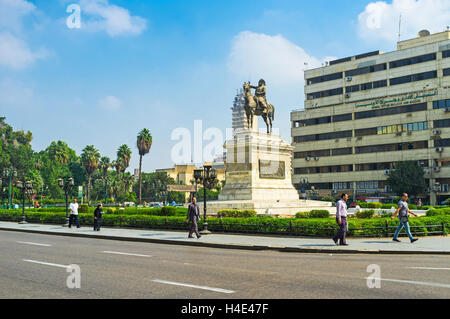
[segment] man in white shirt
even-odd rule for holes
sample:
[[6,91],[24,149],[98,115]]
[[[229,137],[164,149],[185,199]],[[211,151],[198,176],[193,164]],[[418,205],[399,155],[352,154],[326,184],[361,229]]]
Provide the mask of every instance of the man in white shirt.
[[349,246],[348,245],[346,241],[346,232],[348,231],[347,216],[347,205],[346,203],[348,199],[348,194],[343,193],[341,196],[341,200],[339,200],[336,204],[336,222],[337,222],[339,226],[339,230],[335,236],[334,235],[333,240],[337,246],[339,239],[339,245]]
[[75,222],[77,226],[77,228],[80,228],[80,225],[78,217],[78,204],[76,199],[73,199],[73,201],[69,206],[70,215],[69,222],[69,226],[68,226],[70,229],[73,222],[73,219],[75,219]]

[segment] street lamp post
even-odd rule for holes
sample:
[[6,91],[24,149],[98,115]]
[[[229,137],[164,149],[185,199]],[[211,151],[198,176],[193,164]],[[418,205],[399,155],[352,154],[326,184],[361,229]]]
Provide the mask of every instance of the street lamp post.
[[65,195],[66,215],[66,224],[63,226],[65,227],[69,225],[69,220],[68,201],[68,195],[69,193],[72,189],[74,185],[74,181],[73,178],[69,178],[66,184],[62,178],[58,179],[58,186],[64,191]]
[[8,209],[11,209],[12,203],[12,178],[17,176],[17,172],[14,168],[10,167],[11,168],[5,168],[3,172],[3,175],[4,177],[9,179],[9,186],[8,203]]
[[32,191],[32,182],[30,181],[25,182],[25,183],[19,180],[16,184],[17,188],[21,189],[22,191],[23,198],[22,199],[22,221],[18,223],[21,224],[27,224],[25,214],[25,200],[27,193]]
[[204,208],[204,221],[203,225],[204,227],[200,234],[205,235],[212,233],[207,229],[207,206],[206,193],[206,189],[211,189],[216,185],[217,181],[217,171],[211,167],[213,165],[204,165],[204,167],[200,169],[194,169],[194,175],[195,183],[203,186]]

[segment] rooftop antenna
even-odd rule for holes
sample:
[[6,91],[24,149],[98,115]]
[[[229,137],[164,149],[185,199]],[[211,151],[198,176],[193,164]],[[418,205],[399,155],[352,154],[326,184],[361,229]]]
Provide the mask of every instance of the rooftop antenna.
[[400,42],[401,30],[401,15],[400,13],[399,20],[399,27],[398,38],[398,42]]

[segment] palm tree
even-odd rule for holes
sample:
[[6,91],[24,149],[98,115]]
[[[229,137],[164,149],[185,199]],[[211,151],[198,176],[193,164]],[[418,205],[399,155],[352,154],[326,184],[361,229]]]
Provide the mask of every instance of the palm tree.
[[62,164],[66,164],[68,162],[70,154],[70,150],[66,142],[60,141],[54,142],[54,140],[46,150],[48,155],[53,162],[58,162]]
[[92,145],[87,145],[83,150],[81,156],[81,160],[82,164],[84,167],[88,176],[87,199],[89,205],[90,203],[90,191],[91,179],[93,174],[97,168],[99,164],[100,158],[101,156],[98,150]]
[[118,159],[122,159],[123,163],[122,170],[122,174],[128,167],[130,162],[132,150],[125,144],[124,144],[120,146],[117,152],[117,155]]
[[141,176],[142,166],[142,158],[150,151],[152,144],[152,136],[149,130],[145,128],[139,132],[139,133],[137,137],[137,147],[139,151],[140,158],[139,165],[139,204],[142,204],[142,180]]
[[108,169],[113,166],[112,165],[110,161],[109,157],[104,156],[100,158],[99,168],[102,172],[102,178],[104,183],[105,189],[105,203],[107,200],[107,191],[108,193],[107,186],[107,179]]

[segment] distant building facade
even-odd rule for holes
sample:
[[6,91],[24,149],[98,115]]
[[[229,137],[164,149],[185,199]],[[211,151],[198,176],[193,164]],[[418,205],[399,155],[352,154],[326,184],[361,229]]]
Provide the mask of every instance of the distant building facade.
[[291,112],[291,133],[294,150],[292,163],[293,169],[293,182],[298,190],[313,186],[322,196],[345,192],[360,198],[385,198],[392,195],[387,182],[390,171],[397,161],[417,161],[425,170],[431,203],[439,202],[449,197],[450,173],[450,31],[431,34],[422,30],[417,38],[399,42],[396,51],[385,53],[377,51],[336,60],[323,67],[305,71],[305,109]]

